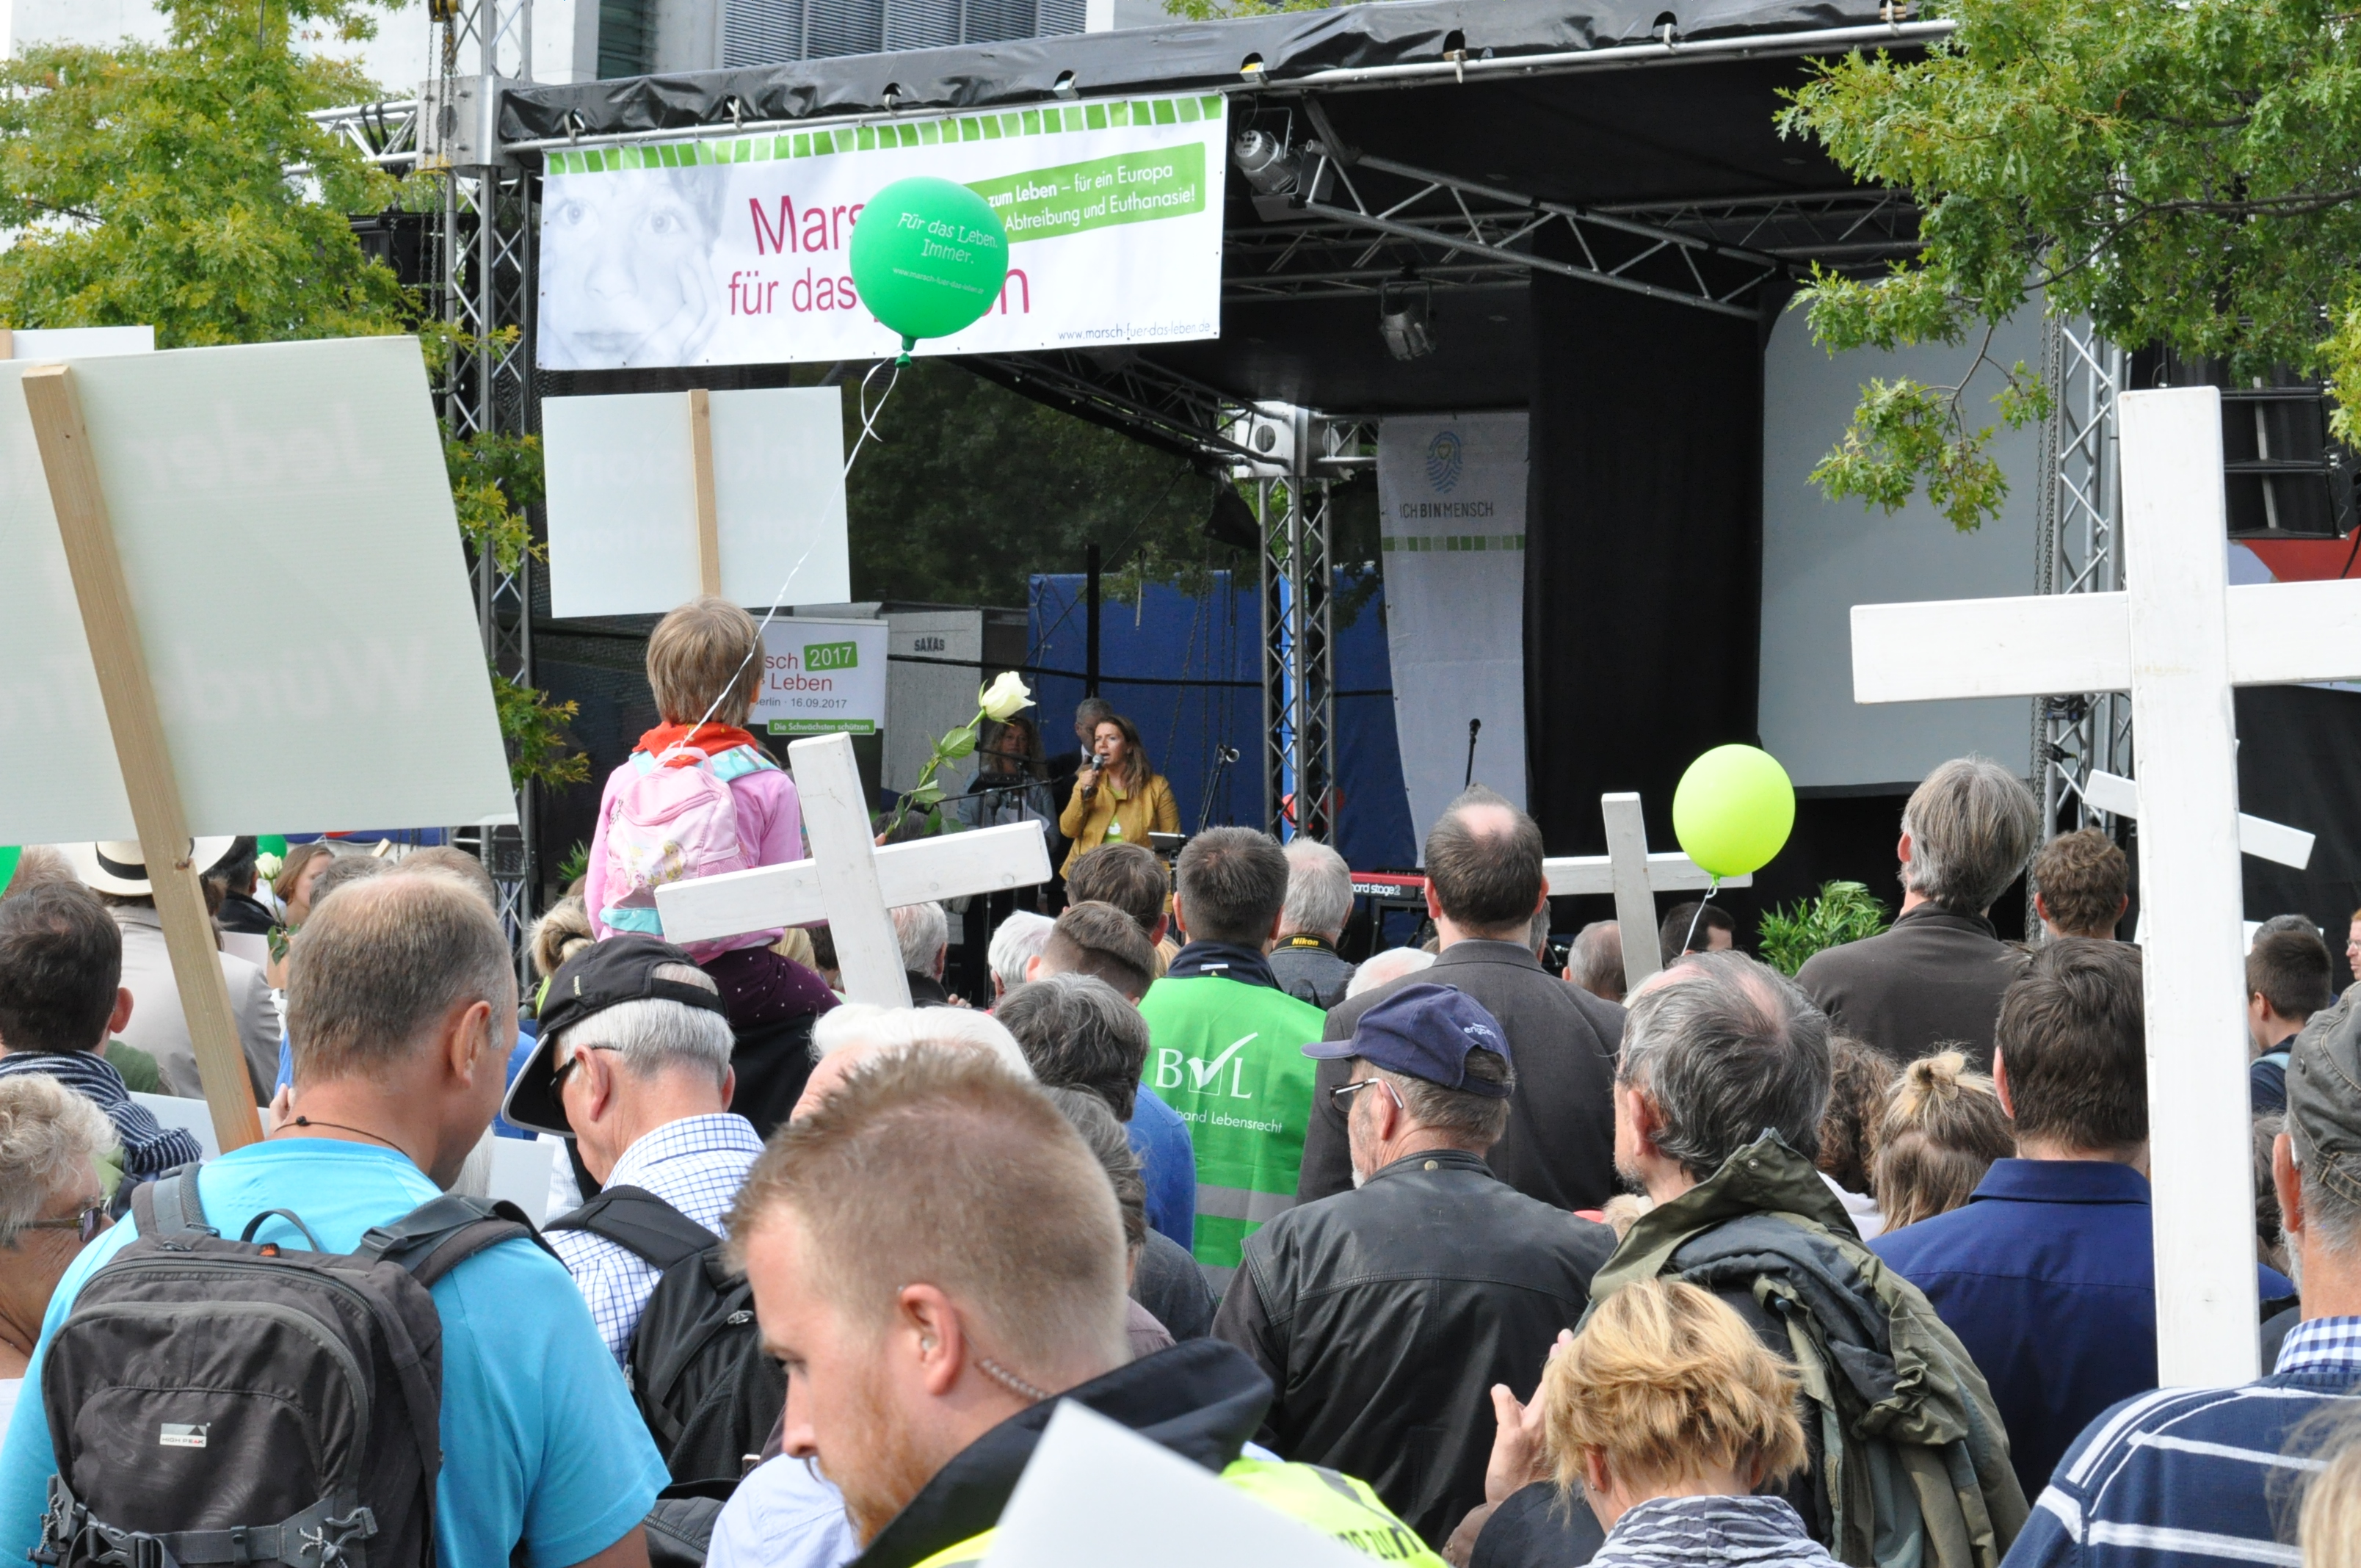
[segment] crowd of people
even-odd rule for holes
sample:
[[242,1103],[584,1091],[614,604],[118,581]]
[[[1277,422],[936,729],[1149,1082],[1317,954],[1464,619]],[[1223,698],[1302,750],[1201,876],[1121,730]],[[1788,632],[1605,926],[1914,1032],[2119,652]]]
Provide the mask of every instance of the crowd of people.
[[[980,1562],[1056,1407],[1080,1403],[1351,1551],[1412,1565],[1873,1564],[1879,1567],[2361,1562],[2361,1029],[2309,922],[2271,922],[2249,958],[2259,1381],[2223,1389],[2158,1389],[2140,949],[2114,938],[2127,904],[2122,851],[2095,833],[2041,840],[2036,804],[2005,769],[1971,759],[1935,769],[1904,810],[1894,928],[1813,957],[1792,980],[1746,954],[1725,911],[1689,905],[1664,916],[1663,971],[1622,995],[1622,931],[1601,922],[1554,959],[1540,828],[1480,786],[1450,804],[1423,845],[1433,942],[1346,959],[1352,878],[1334,849],[1223,827],[1160,857],[1171,799],[1119,715],[1082,714],[1060,910],[1013,914],[990,936],[988,997],[950,998],[940,905],[895,912],[912,1008],[844,1002],[824,929],[674,946],[653,915],[653,883],[800,855],[795,785],[743,729],[742,613],[708,599],[668,616],[649,648],[663,720],[608,784],[586,886],[533,932],[524,989],[481,867],[463,855],[291,852],[266,900],[247,844],[207,850],[224,915],[287,934],[240,1022],[265,1138],[206,1162],[132,1092],[195,1091],[185,1023],[135,1046],[126,1029],[174,993],[137,957],[156,917],[136,844],[26,858],[0,915],[0,1561],[480,1565],[944,1568]],[[471,1201],[495,1135],[565,1140],[544,1212]],[[2029,866],[2044,935],[2031,947],[2001,940],[1990,907]],[[664,861],[647,825],[687,817],[699,851]],[[1029,731],[1004,771],[1033,786]]]

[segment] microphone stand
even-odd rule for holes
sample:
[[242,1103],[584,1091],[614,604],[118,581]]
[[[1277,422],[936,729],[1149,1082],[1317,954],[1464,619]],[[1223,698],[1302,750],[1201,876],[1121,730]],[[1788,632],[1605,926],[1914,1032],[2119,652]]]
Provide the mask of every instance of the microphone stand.
[[1213,801],[1219,789],[1225,768],[1237,761],[1240,753],[1236,748],[1224,745],[1215,747],[1215,760],[1212,774],[1201,802],[1201,811],[1196,831],[1199,835],[1204,832],[1209,822]]
[[1463,791],[1471,785],[1474,762],[1481,723],[1480,718],[1470,718],[1468,728],[1468,745],[1466,770],[1463,781]]

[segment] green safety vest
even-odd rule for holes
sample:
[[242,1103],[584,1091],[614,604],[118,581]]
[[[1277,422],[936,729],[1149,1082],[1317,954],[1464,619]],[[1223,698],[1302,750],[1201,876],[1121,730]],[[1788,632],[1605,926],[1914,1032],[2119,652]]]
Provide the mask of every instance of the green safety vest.
[[[1223,1471],[1220,1479],[1278,1511],[1366,1555],[1384,1563],[1409,1564],[1415,1568],[1444,1568],[1444,1561],[1387,1508],[1366,1483],[1327,1468],[1307,1464],[1240,1459]],[[917,1568],[978,1568],[989,1552],[996,1530],[988,1530],[927,1558]]]
[[1194,1254],[1200,1264],[1224,1269],[1238,1267],[1245,1236],[1294,1204],[1317,1066],[1301,1048],[1323,1036],[1324,1011],[1277,990],[1212,975],[1155,981],[1138,1005],[1151,1030],[1151,1046],[1141,1078],[1186,1121],[1193,1145],[1198,1185]]

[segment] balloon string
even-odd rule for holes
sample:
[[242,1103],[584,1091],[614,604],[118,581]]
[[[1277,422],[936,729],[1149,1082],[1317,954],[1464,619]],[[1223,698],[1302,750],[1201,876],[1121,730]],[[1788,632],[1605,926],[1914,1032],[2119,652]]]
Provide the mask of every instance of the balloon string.
[[1682,946],[1681,956],[1685,956],[1691,948],[1703,912],[1719,887],[1719,876],[1715,873],[1709,873],[1709,884],[1705,895],[1693,914],[1691,923]]
[[[774,595],[750,648],[698,722],[656,757],[654,766],[661,766],[696,736],[711,718],[746,668],[763,647],[763,635],[775,615],[791,585],[819,541],[815,540],[803,553]],[[874,422],[898,382],[901,365],[909,362],[906,351],[893,365],[893,373],[873,408],[867,402],[870,382],[890,362],[880,360],[865,374],[858,390],[861,428],[841,473],[848,477],[863,445],[873,435],[883,444],[885,439],[875,433]]]

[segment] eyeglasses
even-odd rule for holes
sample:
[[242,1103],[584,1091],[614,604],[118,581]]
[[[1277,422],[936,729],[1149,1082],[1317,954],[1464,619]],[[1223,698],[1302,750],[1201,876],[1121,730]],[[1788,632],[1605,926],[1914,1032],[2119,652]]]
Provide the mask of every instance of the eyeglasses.
[[19,1228],[27,1230],[74,1230],[78,1235],[78,1245],[86,1245],[106,1227],[105,1205],[102,1200],[92,1200],[74,1215],[63,1218],[29,1222]]
[[620,1048],[600,1045],[587,1045],[577,1047],[567,1060],[555,1070],[551,1080],[551,1093],[554,1099],[561,1094],[563,1084],[566,1077],[581,1061],[585,1053],[594,1050],[613,1050]]
[[1362,1091],[1379,1085],[1383,1080],[1374,1077],[1347,1082],[1330,1091],[1332,1102],[1341,1109],[1349,1110],[1351,1097]]

